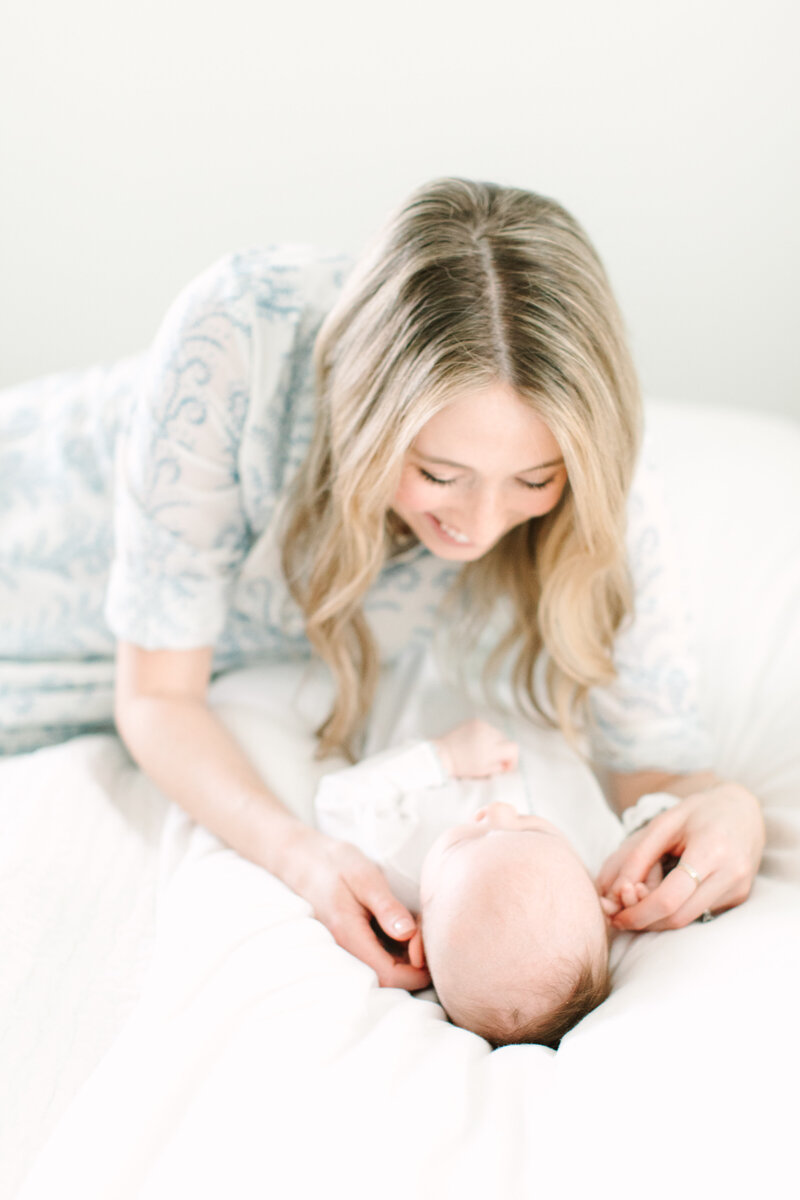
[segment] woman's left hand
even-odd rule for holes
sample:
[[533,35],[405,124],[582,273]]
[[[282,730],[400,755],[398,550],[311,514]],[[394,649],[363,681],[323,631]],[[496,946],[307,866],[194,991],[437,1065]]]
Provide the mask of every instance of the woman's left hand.
[[[597,877],[598,893],[613,902],[619,902],[622,891],[643,883],[652,891],[630,907],[623,907],[609,920],[617,930],[672,930],[689,924],[707,911],[716,913],[742,903],[748,897],[761,860],[765,842],[764,820],[758,800],[742,786],[732,783],[723,783],[689,795],[676,806],[652,819],[644,828],[629,836],[604,864]],[[660,861],[666,855],[673,855],[696,873],[698,880],[687,870],[676,866],[654,887]]]

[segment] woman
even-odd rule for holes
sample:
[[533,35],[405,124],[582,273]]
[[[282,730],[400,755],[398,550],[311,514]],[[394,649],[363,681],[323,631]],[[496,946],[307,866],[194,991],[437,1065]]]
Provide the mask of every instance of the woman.
[[[660,637],[675,619],[666,596],[635,603],[624,541],[640,440],[640,399],[617,310],[601,265],[581,229],[559,205],[523,191],[445,178],[420,188],[397,212],[356,267],[297,248],[234,255],[204,273],[172,305],[150,354],[109,372],[77,377],[66,400],[62,383],[17,389],[4,472],[16,483],[8,528],[6,660],[15,659],[0,697],[10,719],[6,750],[22,749],[108,722],[112,705],[111,647],[117,642],[113,714],[133,757],[166,793],[238,852],[268,869],[307,899],[341,945],[375,968],[382,984],[413,988],[427,984],[427,973],[379,945],[370,920],[399,942],[413,937],[414,919],[392,896],[380,872],[356,850],[303,825],[269,791],[205,700],[210,679],[254,659],[318,654],[336,682],[336,703],[320,733],[320,752],[356,750],[381,662],[432,632],[447,597],[452,617],[473,634],[496,630],[494,669],[510,659],[518,697],[575,738],[584,724],[618,810],[647,793],[668,791],[678,802],[628,839],[601,872],[599,887],[613,899],[643,881],[656,884],[663,854],[682,855],[682,866],[613,918],[620,928],[673,928],[746,898],[764,846],[759,802],[744,789],[713,776],[693,705],[690,666],[676,665],[684,690],[664,688],[663,639],[655,676],[650,668],[647,611]],[[28,603],[40,570],[48,570],[48,604],[33,614]],[[38,457],[46,421],[52,471],[30,470],[34,433]],[[112,448],[116,449],[114,561],[108,532]]]

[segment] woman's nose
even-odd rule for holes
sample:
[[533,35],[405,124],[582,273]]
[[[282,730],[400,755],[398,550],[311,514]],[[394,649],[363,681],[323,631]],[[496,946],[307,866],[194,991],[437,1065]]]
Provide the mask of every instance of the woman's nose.
[[476,495],[465,514],[463,525],[459,526],[476,546],[487,546],[494,543],[504,530],[505,524],[499,495],[488,492]]

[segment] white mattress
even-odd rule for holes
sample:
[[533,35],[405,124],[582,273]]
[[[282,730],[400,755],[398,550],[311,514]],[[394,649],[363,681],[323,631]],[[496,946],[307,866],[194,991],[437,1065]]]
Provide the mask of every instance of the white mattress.
[[[764,803],[770,841],[751,900],[709,924],[621,941],[612,996],[553,1051],[533,1045],[491,1051],[481,1039],[448,1025],[434,1001],[377,987],[371,971],[341,950],[297,896],[193,826],[139,774],[116,739],[94,736],[0,763],[0,1040],[0,1195],[12,1197],[30,1170],[23,1197],[141,1198],[340,1194],[351,1196],[617,1197],[623,1187],[657,1198],[688,1190],[728,1196],[789,1194],[794,1176],[795,1112],[786,1085],[800,1063],[797,1005],[800,956],[800,430],[775,418],[650,402],[647,411],[663,470],[696,618],[705,712],[711,725],[719,770],[752,788]],[[310,727],[325,699],[323,683],[308,679],[299,699],[296,673],[263,669],[228,676],[215,689],[215,702],[281,796],[307,815],[319,766],[311,761]]]

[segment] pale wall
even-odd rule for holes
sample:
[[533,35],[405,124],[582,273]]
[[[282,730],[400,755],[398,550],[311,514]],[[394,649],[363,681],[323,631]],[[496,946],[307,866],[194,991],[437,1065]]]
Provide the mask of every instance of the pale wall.
[[222,252],[257,243],[291,239],[356,250],[395,202],[428,177],[457,174],[519,185],[557,197],[582,221],[602,253],[621,301],[645,387],[651,394],[781,411],[800,417],[798,377],[798,165],[797,6],[794,0],[560,0],[556,3],[344,0],[318,4],[144,0],[123,6],[107,0],[6,0],[0,38],[0,384],[120,355],[145,346],[175,291]]

